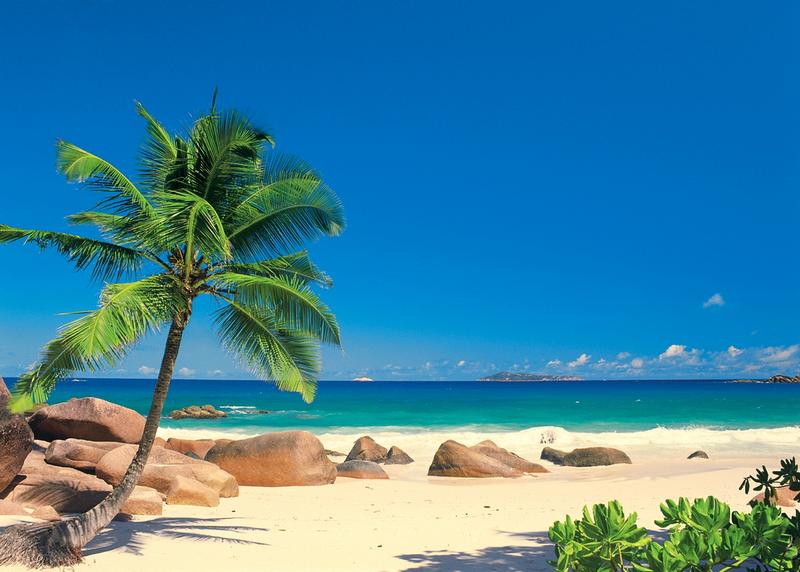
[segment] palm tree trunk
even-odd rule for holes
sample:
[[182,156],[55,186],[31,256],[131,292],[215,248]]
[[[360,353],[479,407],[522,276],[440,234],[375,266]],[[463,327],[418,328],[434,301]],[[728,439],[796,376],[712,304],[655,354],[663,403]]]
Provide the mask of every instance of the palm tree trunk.
[[114,519],[133,491],[143,471],[154,442],[173,373],[183,334],[191,314],[191,299],[188,309],[173,319],[168,335],[160,369],[139,447],[122,480],[104,500],[88,512],[53,524],[14,526],[0,533],[0,565],[17,563],[33,567],[67,566],[81,562],[81,549]]

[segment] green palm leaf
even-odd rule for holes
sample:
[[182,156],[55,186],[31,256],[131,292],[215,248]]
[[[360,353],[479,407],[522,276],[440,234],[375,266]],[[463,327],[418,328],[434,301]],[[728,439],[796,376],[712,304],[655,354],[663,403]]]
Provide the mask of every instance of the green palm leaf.
[[273,314],[261,307],[228,300],[228,304],[224,305],[217,313],[216,319],[220,336],[226,349],[237,357],[258,377],[273,381],[280,390],[300,393],[305,402],[312,402],[316,391],[316,380],[320,369],[318,345],[312,337],[288,328],[275,319]]
[[235,260],[266,258],[295,249],[306,241],[315,239],[322,235],[336,236],[343,230],[345,222],[341,203],[328,186],[320,182],[312,185],[299,187],[292,185],[262,187],[255,197],[237,207],[234,217],[235,223],[229,225],[229,237],[235,252]]
[[136,282],[107,285],[102,292],[98,309],[87,313],[62,328],[57,337],[45,346],[39,364],[22,376],[15,385],[13,391],[12,407],[16,410],[23,410],[33,403],[45,401],[59,379],[74,371],[96,371],[106,366],[113,366],[123,357],[129,347],[147,332],[156,330],[186,306],[173,277],[157,275]]
[[333,283],[332,279],[312,262],[306,250],[288,255],[254,263],[231,263],[225,265],[220,269],[224,272],[229,272],[259,276],[273,277],[282,276],[315,283],[325,287],[331,287]]
[[121,215],[149,218],[153,215],[153,207],[141,191],[124,175],[110,163],[70,143],[61,140],[57,141],[57,170],[63,174],[71,182],[87,183],[90,188],[109,194],[108,198],[104,202],[111,206]]
[[248,305],[255,305],[271,309],[280,321],[291,329],[301,331],[314,337],[325,343],[337,345],[341,343],[339,326],[333,313],[310,289],[303,281],[282,276],[268,277],[225,272],[215,276],[215,283],[224,289],[235,291],[234,298]]
[[103,280],[110,279],[115,279],[127,273],[131,273],[140,269],[144,263],[146,254],[138,250],[117,244],[86,238],[81,236],[64,233],[36,230],[28,230],[11,227],[7,225],[0,225],[0,244],[21,240],[25,243],[33,243],[44,249],[50,247],[54,248],[65,257],[79,269],[91,267],[94,278]]

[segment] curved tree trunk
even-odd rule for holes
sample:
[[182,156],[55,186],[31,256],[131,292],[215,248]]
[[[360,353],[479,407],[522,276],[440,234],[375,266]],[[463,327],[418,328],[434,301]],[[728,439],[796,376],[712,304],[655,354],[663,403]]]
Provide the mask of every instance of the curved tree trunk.
[[154,442],[180,347],[183,333],[191,315],[191,301],[189,309],[173,319],[168,335],[160,369],[139,447],[122,480],[104,500],[88,512],[53,524],[22,525],[9,528],[0,533],[0,564],[21,564],[32,567],[66,566],[80,562],[82,548],[113,520],[133,491],[143,471]]

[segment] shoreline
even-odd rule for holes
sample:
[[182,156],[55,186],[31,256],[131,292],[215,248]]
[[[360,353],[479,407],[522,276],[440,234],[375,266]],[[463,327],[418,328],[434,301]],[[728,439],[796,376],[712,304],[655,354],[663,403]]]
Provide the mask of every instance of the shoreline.
[[[86,548],[86,562],[79,569],[123,572],[156,569],[188,572],[203,569],[254,570],[266,565],[275,570],[317,571],[362,570],[421,570],[437,572],[500,570],[551,570],[546,561],[553,556],[546,532],[552,522],[567,515],[579,516],[582,505],[618,499],[627,512],[638,512],[640,524],[654,530],[660,503],[669,498],[716,496],[738,510],[744,510],[749,497],[737,489],[742,477],[761,464],[776,465],[779,457],[764,454],[740,457],[712,456],[711,460],[688,460],[662,450],[660,456],[643,459],[633,456],[633,464],[585,468],[547,466],[552,473],[511,479],[462,479],[425,476],[426,458],[406,466],[384,466],[391,479],[379,481],[338,478],[333,485],[277,488],[241,487],[240,497],[223,499],[217,508],[165,505],[162,517],[136,517],[130,522],[115,522]],[[12,518],[2,517],[0,524],[12,523]]]

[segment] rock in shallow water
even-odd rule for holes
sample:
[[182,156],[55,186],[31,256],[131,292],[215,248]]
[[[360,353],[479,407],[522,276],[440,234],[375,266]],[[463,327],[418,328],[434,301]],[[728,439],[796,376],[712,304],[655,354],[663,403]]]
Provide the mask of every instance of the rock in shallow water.
[[78,399],[72,399],[66,402],[45,407],[35,412],[30,418],[28,422],[36,438],[51,441],[58,439],[78,438],[93,441],[109,441],[127,443],[138,443],[141,439],[146,419],[134,410],[97,398],[89,397]]
[[211,405],[207,405],[201,406],[193,405],[181,409],[173,410],[169,415],[173,420],[188,419],[215,419],[227,417],[226,413],[215,408]]
[[212,462],[234,476],[240,485],[263,486],[302,486],[332,484],[336,478],[336,465],[328,459],[323,446],[317,437],[306,431],[286,431],[261,435],[256,437],[217,444],[209,450],[205,457],[206,461]]

